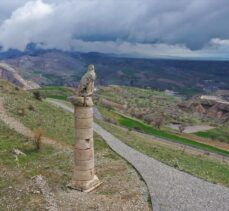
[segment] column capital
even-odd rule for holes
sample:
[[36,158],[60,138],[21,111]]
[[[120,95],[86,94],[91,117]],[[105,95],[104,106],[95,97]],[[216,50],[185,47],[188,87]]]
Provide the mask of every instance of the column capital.
[[93,105],[92,97],[90,97],[84,96],[86,97],[78,96],[71,96],[66,99],[71,102],[74,106],[81,107],[92,107]]

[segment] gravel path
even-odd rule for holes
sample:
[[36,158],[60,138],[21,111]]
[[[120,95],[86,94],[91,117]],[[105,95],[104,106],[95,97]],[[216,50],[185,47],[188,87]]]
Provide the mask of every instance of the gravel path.
[[[137,169],[147,184],[150,194],[152,202],[153,211],[161,210],[166,211],[166,210],[175,211],[229,211],[229,189],[220,185],[212,184],[170,167],[133,149],[126,145],[95,123],[94,124],[94,129],[96,133],[103,137],[103,138],[112,149],[128,161]],[[67,110],[73,112],[73,109],[61,103],[57,103],[62,107]]]
[[[74,109],[63,103],[59,100],[51,99],[46,99],[46,101],[52,103],[61,107],[70,112],[74,112]],[[104,120],[104,119],[99,111],[95,106],[93,109],[94,114],[94,118],[98,119],[99,120]]]

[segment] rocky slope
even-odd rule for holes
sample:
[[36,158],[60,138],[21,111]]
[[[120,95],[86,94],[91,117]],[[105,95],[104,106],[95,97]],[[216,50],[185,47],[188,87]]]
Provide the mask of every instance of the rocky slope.
[[39,85],[32,81],[28,81],[24,79],[20,76],[16,70],[7,64],[3,63],[0,63],[0,79],[2,79],[10,82],[24,89],[32,89],[39,88]]
[[206,117],[212,118],[221,122],[222,123],[229,122],[229,103],[228,103],[224,101],[219,101],[204,99],[198,98],[196,97],[182,103],[178,106],[184,110],[186,110],[199,113]]

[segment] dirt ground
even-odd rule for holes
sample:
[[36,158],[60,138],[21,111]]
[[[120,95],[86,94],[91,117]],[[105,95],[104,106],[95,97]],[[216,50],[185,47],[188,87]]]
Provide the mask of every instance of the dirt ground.
[[[10,169],[1,167],[1,179],[7,178],[9,182],[8,186],[4,188],[0,188],[0,210],[48,210],[55,211],[59,210],[68,211],[86,211],[90,210],[113,211],[145,210],[143,211],[151,210],[151,205],[149,199],[147,187],[133,168],[109,149],[96,152],[96,166],[97,174],[102,183],[103,184],[90,193],[83,193],[76,190],[68,189],[66,185],[67,180],[64,185],[58,178],[55,182],[55,174],[58,174],[57,178],[62,174],[65,181],[66,179],[66,174],[56,169],[50,170],[50,177],[41,174],[37,176],[28,178],[24,176],[23,170],[18,169],[11,171]],[[72,172],[66,172],[68,179],[70,179]],[[51,178],[54,181],[50,182]],[[71,157],[72,153],[68,156]]]
[[[187,133],[193,133],[202,131],[206,131],[214,128],[214,127],[206,125],[196,125],[194,126],[186,126],[184,131],[182,132]],[[179,131],[179,125],[177,124],[171,124],[167,126],[169,127],[178,131]]]
[[96,153],[96,159],[97,163],[96,168],[99,179],[103,182],[101,186],[89,193],[83,193],[73,190],[67,189],[64,191],[59,189],[55,194],[58,201],[58,206],[63,210],[75,210],[86,211],[91,210],[112,211],[127,211],[131,210],[135,211],[144,210],[144,211],[151,210],[151,206],[149,202],[148,193],[146,186],[134,169],[128,164],[123,160],[116,155],[109,155],[105,153]]

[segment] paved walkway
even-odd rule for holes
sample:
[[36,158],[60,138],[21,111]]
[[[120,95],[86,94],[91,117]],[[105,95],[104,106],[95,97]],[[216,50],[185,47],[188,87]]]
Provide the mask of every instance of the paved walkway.
[[[225,187],[207,182],[175,169],[166,165],[131,148],[126,145],[95,123],[94,124],[94,129],[96,133],[103,137],[103,138],[112,149],[128,161],[134,166],[144,179],[148,187],[152,202],[153,211],[168,211],[166,210],[173,211],[229,211],[229,189]],[[73,112],[73,109],[59,102],[58,105],[69,111]]]

